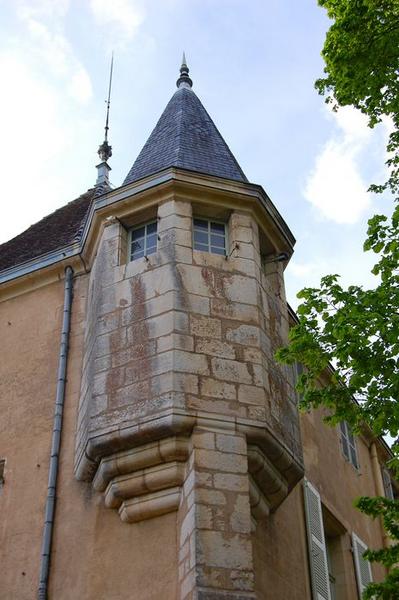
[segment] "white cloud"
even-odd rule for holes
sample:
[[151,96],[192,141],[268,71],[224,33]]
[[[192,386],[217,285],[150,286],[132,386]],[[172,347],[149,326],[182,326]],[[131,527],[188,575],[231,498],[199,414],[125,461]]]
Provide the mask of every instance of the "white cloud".
[[70,0],[17,0],[16,4],[17,12],[17,16],[22,19],[53,19],[57,20],[65,17],[69,9],[70,4]]
[[[21,231],[42,216],[73,198],[79,179],[83,180],[85,173],[78,165],[87,154],[89,141],[95,137],[93,120],[87,109],[92,94],[91,81],[84,67],[77,58],[64,32],[64,21],[69,5],[68,1],[42,1],[18,2],[16,12],[20,22],[18,39],[11,37],[3,38],[0,53],[0,70],[4,84],[0,98],[0,113],[7,116],[2,125],[2,142],[4,150],[2,157],[2,168],[4,176],[1,195],[6,200],[0,223],[0,240],[4,241]],[[10,218],[18,205],[18,218]],[[95,177],[93,155],[93,183]]]
[[360,165],[363,153],[367,150],[373,133],[367,126],[367,119],[363,114],[351,107],[343,107],[336,113],[332,113],[332,117],[338,127],[338,133],[326,143],[315,162],[315,166],[306,183],[304,191],[304,196],[313,206],[321,216],[341,224],[345,223],[349,224],[357,222],[368,209],[371,202],[370,196],[367,192],[369,182],[363,179],[360,169]]
[[311,263],[301,263],[291,258],[289,265],[289,272],[294,276],[300,278],[307,276],[312,273],[315,269],[315,265]]
[[38,0],[34,2],[20,2],[17,13],[26,28],[28,34],[19,47],[31,61],[36,59],[36,67],[40,66],[40,70],[46,70],[47,74],[65,86],[65,92],[71,95],[73,99],[83,104],[88,102],[92,96],[92,89],[90,77],[85,68],[75,55],[71,45],[63,32],[64,19],[69,7],[69,2],[65,0]]
[[109,32],[114,38],[114,47],[125,41],[131,39],[136,33],[144,18],[144,12],[137,2],[132,0],[90,0],[90,6],[95,19],[99,25],[106,26],[112,30]]

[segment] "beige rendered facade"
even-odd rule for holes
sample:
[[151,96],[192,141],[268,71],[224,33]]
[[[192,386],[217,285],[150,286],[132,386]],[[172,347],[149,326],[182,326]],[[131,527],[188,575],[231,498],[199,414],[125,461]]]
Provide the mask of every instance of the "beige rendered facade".
[[[59,364],[62,323],[66,308],[65,272],[73,270],[66,380],[51,551],[46,591],[40,596],[52,599],[167,600],[322,599],[355,600],[369,570],[361,563],[356,540],[375,547],[386,543],[380,523],[370,521],[353,508],[353,499],[360,495],[384,493],[380,469],[390,455],[384,443],[364,435],[356,439],[357,466],[344,456],[342,431],[325,427],[320,413],[298,414],[294,371],[275,363],[274,351],[286,342],[291,317],[284,293],[284,268],[293,250],[294,238],[264,191],[258,185],[172,165],[116,188],[99,188],[93,193],[80,238],[69,245],[2,269],[0,291],[0,458],[5,462],[0,497],[0,597],[6,600],[38,598],[51,446],[54,426],[54,404],[60,388]],[[225,250],[222,254],[196,249],[195,222],[223,224]],[[134,259],[132,229],[156,223],[156,250]],[[373,578],[382,578],[385,572],[373,567]],[[313,538],[317,552],[308,553]]]

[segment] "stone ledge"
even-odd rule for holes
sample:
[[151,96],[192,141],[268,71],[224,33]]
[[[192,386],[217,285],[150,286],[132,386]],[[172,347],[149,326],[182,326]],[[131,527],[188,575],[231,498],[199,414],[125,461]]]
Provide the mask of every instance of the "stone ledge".
[[251,511],[251,514],[255,522],[260,522],[264,520],[269,516],[270,512],[270,507],[268,503],[261,492],[251,476],[249,476],[249,495]]
[[268,458],[257,446],[248,446],[248,470],[263,496],[265,497],[267,503],[271,509],[275,508],[285,499],[288,494],[288,483],[279,471],[273,465]]
[[76,463],[75,470],[75,477],[82,481],[91,481],[96,473],[101,459],[117,452],[134,448],[144,444],[172,436],[190,434],[195,424],[195,416],[173,413],[156,416],[151,415],[149,419],[125,428],[119,428],[90,438],[87,442],[84,449]]
[[202,589],[198,589],[195,600],[256,600],[256,596],[255,592],[250,592],[246,593],[241,591],[239,592],[235,592],[231,590],[225,591],[219,591]]
[[119,514],[122,521],[128,523],[134,523],[166,514],[177,510],[180,502],[180,487],[176,487],[140,496],[136,498],[125,500],[121,505],[119,509]]
[[93,486],[96,491],[104,491],[111,480],[118,476],[130,474],[136,471],[171,461],[179,461],[184,462],[187,460],[189,451],[189,442],[188,438],[180,437],[174,437],[159,440],[153,443],[146,444],[133,449],[117,453],[102,459],[99,466],[93,481]]
[[110,482],[105,492],[105,505],[109,508],[118,508],[124,501],[128,501],[134,498],[140,497],[152,492],[180,487],[184,483],[185,469],[185,464],[176,461],[140,470],[131,474],[117,477]]

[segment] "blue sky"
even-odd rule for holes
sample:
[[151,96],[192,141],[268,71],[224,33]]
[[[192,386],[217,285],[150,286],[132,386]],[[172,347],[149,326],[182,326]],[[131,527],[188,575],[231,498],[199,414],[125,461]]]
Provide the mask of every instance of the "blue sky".
[[185,49],[195,90],[250,180],[264,187],[297,238],[296,252],[286,272],[288,300],[296,307],[295,293],[304,286],[317,284],[322,274],[341,272],[345,283],[373,283],[369,270],[373,259],[361,251],[369,215],[390,210],[388,201],[365,193],[369,183],[384,180],[385,141],[390,125],[384,124],[370,132],[363,117],[350,108],[332,114],[314,89],[314,80],[322,75],[323,63],[320,54],[329,21],[315,0],[111,0],[5,0],[0,5],[0,68],[3,80],[0,108],[2,116],[2,218],[0,222],[0,243],[14,236],[45,215],[79,195],[95,183],[97,158],[96,151],[103,138],[108,73],[111,50],[116,52],[109,135],[113,150],[111,180],[115,186],[120,185],[174,90],[182,53]]

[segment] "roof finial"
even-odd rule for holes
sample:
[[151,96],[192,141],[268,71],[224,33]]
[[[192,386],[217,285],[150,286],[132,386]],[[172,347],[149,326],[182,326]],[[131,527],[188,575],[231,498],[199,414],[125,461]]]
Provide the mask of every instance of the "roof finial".
[[109,119],[110,101],[112,81],[113,69],[113,60],[114,58],[112,53],[110,69],[109,87],[108,92],[108,97],[106,101],[107,106],[106,115],[105,130],[105,134],[103,143],[99,146],[98,153],[101,160],[101,164],[97,165],[98,173],[96,185],[103,184],[105,183],[109,185],[109,181],[108,174],[111,169],[107,163],[108,159],[112,156],[112,146],[108,142]]
[[183,52],[182,61],[182,63],[180,69],[180,76],[177,81],[176,84],[178,88],[184,87],[189,88],[193,87],[193,83],[189,75],[189,69],[186,62],[185,52]]

